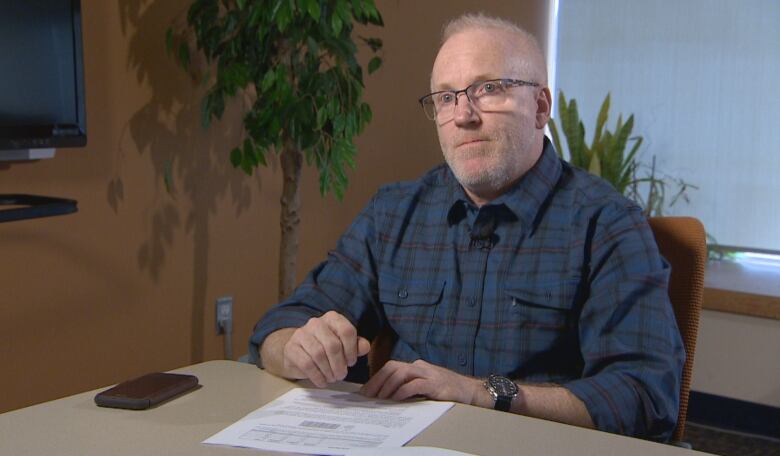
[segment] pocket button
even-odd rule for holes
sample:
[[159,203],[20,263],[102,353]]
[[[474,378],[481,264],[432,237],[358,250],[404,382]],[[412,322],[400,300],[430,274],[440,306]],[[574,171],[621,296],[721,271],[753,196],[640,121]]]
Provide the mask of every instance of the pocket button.
[[405,287],[398,289],[398,297],[402,299],[404,299],[408,297],[408,291]]

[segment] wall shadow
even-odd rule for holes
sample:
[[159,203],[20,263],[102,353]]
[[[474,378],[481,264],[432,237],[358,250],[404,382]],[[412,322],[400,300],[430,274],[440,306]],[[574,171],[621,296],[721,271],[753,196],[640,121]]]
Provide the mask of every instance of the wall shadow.
[[[132,142],[140,155],[145,156],[153,164],[155,183],[160,194],[155,200],[148,239],[137,249],[138,266],[157,283],[176,232],[182,228],[193,237],[193,250],[191,320],[191,362],[203,362],[203,339],[207,296],[210,232],[209,221],[216,214],[219,201],[229,197],[237,217],[249,208],[251,201],[251,185],[260,185],[259,177],[249,178],[229,163],[229,149],[240,140],[242,130],[240,114],[235,106],[227,110],[221,122],[213,123],[209,131],[204,131],[200,119],[200,101],[205,91],[165,52],[165,32],[175,20],[183,22],[190,0],[119,0],[122,32],[129,42],[127,65],[134,72],[139,86],[151,88],[152,96],[130,119],[122,143]],[[119,175],[109,182],[107,193],[109,203],[116,212],[128,190]],[[171,174],[173,186],[171,192],[166,192],[164,181],[166,170]]]

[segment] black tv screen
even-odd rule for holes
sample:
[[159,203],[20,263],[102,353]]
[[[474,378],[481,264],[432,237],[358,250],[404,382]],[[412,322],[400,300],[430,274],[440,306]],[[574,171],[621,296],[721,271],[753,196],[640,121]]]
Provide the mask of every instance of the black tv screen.
[[86,145],[86,122],[84,92],[80,0],[0,0],[0,150],[77,147]]

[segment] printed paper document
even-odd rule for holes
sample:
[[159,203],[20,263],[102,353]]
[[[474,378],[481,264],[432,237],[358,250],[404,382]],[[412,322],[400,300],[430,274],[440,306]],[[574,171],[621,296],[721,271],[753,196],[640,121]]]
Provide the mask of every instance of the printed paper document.
[[204,441],[203,443],[310,454],[343,455],[350,449],[400,447],[413,438],[447,411],[454,404],[450,402],[420,401],[398,402],[367,398],[357,393],[305,388],[295,388]]

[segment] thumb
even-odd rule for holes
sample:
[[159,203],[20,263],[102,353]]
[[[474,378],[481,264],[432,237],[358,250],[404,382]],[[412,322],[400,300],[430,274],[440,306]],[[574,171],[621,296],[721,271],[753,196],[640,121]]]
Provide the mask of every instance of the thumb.
[[360,337],[358,339],[358,345],[357,355],[359,356],[363,356],[369,353],[370,349],[370,343],[366,338]]

